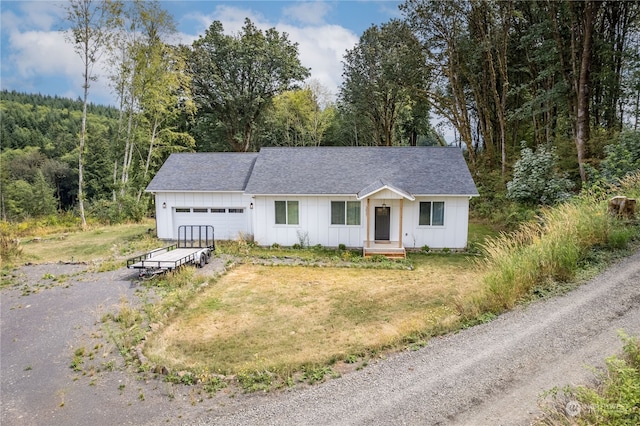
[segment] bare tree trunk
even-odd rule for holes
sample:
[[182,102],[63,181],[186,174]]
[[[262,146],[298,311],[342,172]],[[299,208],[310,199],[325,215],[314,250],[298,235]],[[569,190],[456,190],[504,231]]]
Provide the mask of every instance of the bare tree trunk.
[[[85,147],[87,110],[89,83],[90,79],[89,72],[89,59],[85,60],[83,91],[83,106],[81,130],[80,136],[79,147],[78,172],[78,203],[81,220],[82,229],[86,229],[87,225],[84,207],[84,193],[83,189],[84,185],[83,179],[84,151]],[[88,58],[90,54],[89,47],[89,28],[86,26],[85,50],[85,58]]]
[[[145,168],[143,177],[143,181],[146,181],[148,174],[152,157],[152,151],[153,151],[158,128],[160,124],[158,119],[156,118],[153,123],[151,135],[150,140],[150,144],[145,164]],[[143,188],[141,187],[138,192],[137,197],[137,202],[139,202],[142,194]]]
[[575,138],[580,175],[583,183],[587,181],[585,163],[588,157],[587,143],[590,137],[589,120],[589,96],[590,74],[590,66],[592,55],[592,46],[595,15],[600,6],[600,2],[589,1],[585,6],[583,19],[584,31],[582,43],[582,51],[579,77],[577,87],[577,101],[576,105],[577,109],[576,130]]

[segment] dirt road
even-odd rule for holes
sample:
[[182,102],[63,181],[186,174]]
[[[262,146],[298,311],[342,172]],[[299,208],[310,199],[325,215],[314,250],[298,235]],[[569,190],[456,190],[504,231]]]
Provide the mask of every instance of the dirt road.
[[[51,265],[21,268],[15,281],[27,283],[1,291],[0,320],[1,425],[167,424],[236,425],[242,424],[305,425],[434,425],[438,424],[501,425],[527,425],[537,413],[537,396],[551,387],[588,382],[593,375],[584,365],[602,366],[604,358],[620,350],[622,346],[616,332],[621,328],[633,335],[640,335],[640,251],[567,295],[516,309],[489,323],[430,341],[422,350],[404,352],[370,364],[364,369],[318,385],[269,394],[231,395],[229,390],[221,392],[211,399],[194,393],[192,388],[164,383],[147,373],[136,373],[120,368],[123,361],[100,330],[99,318],[106,312],[116,309],[123,297],[133,303],[143,297],[132,283],[132,275],[126,270],[100,274],[83,272],[80,266],[60,284],[49,277],[63,272],[54,269],[69,266]],[[75,350],[82,348],[95,353],[91,366],[76,372],[69,367]]]

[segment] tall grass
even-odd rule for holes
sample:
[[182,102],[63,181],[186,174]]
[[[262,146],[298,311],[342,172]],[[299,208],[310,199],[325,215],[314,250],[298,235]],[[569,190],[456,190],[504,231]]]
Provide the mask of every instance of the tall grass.
[[461,314],[468,319],[476,317],[487,312],[498,313],[511,308],[531,293],[534,288],[556,282],[572,281],[578,271],[581,263],[594,247],[624,248],[632,238],[637,238],[639,233],[637,225],[610,216],[607,212],[607,200],[611,195],[624,194],[634,198],[640,195],[640,173],[628,177],[617,186],[597,193],[585,193],[560,206],[544,208],[535,220],[521,225],[518,230],[488,240],[482,245],[485,255],[480,262],[486,271],[483,279],[484,290],[461,308]]

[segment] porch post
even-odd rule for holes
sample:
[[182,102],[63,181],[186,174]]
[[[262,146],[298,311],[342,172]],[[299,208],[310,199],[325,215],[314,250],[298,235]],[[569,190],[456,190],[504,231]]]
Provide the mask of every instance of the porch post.
[[403,198],[400,198],[399,209],[400,218],[399,219],[399,238],[398,247],[402,249],[403,243],[402,244],[403,238]]
[[367,198],[366,209],[366,247],[369,248],[370,246],[370,237],[369,239],[370,233],[370,198]]

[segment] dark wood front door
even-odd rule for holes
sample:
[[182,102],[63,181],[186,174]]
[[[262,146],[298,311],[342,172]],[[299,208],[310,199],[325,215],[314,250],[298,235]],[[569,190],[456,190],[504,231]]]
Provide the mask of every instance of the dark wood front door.
[[384,206],[382,207],[375,207],[375,241],[390,241],[390,207]]

